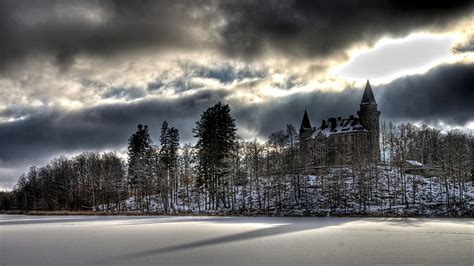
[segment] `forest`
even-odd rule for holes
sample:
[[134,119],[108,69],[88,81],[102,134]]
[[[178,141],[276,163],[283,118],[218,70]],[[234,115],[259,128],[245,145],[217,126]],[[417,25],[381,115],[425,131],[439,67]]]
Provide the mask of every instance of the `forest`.
[[21,175],[13,191],[0,193],[0,209],[5,210],[42,211],[101,211],[113,214],[131,211],[159,214],[201,213],[210,214],[214,213],[260,215],[423,215],[472,216],[474,197],[473,163],[474,153],[474,139],[472,135],[459,130],[442,131],[428,126],[409,123],[394,124],[383,121],[381,125],[381,161],[368,162],[354,158],[351,165],[339,164],[316,168],[307,168],[308,162],[300,156],[297,130],[291,124],[271,134],[265,142],[242,139],[239,135],[229,106],[219,103],[204,111],[193,129],[195,144],[180,144],[179,130],[164,121],[162,125],[159,140],[152,140],[148,126],[140,124],[128,140],[128,157],[126,161],[114,152],[103,153],[86,152],[71,158],[63,156],[54,159],[43,167],[32,166],[27,173]]

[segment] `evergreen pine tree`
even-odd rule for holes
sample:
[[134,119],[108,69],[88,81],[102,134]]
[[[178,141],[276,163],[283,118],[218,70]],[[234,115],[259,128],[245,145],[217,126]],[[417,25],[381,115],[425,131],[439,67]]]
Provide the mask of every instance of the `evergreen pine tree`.
[[173,204],[177,202],[177,193],[178,188],[177,171],[177,163],[179,143],[179,133],[177,129],[173,127],[169,127],[167,121],[164,121],[161,128],[160,142],[161,146],[160,151],[160,156],[165,172],[165,176],[166,180],[160,183],[167,186],[161,189],[164,191],[169,191],[170,195],[166,195],[171,197],[171,201]]
[[139,124],[137,127],[137,131],[129,138],[128,154],[129,158],[128,160],[129,165],[128,172],[129,179],[129,183],[133,192],[138,193],[137,189],[141,188],[141,191],[143,191],[143,186],[145,182],[146,178],[151,176],[150,171],[152,162],[152,158],[151,153],[153,150],[152,143],[147,125],[143,125]]
[[[230,116],[230,106],[219,103],[214,106],[209,108],[201,115],[201,119],[197,123],[193,131],[198,140],[196,145],[197,151],[198,167],[199,177],[198,182],[209,195],[208,207],[215,209],[218,207],[220,194],[225,194],[223,188],[226,183],[225,178],[229,172],[229,159],[232,151],[235,147],[236,139],[236,131],[235,120]],[[222,199],[225,204],[225,195],[222,195]]]

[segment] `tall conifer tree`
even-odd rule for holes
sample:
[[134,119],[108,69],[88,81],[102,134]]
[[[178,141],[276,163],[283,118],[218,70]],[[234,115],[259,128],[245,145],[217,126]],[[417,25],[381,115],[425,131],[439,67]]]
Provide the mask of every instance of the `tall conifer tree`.
[[201,185],[209,195],[208,206],[212,209],[216,209],[219,204],[219,198],[222,196],[222,200],[226,200],[224,195],[219,195],[226,192],[222,189],[226,183],[225,178],[229,172],[229,159],[232,151],[235,147],[236,141],[236,131],[235,120],[230,116],[230,106],[219,103],[214,106],[209,108],[201,115],[201,119],[197,123],[193,131],[198,140],[196,146],[197,150],[198,168],[199,176],[198,185]]

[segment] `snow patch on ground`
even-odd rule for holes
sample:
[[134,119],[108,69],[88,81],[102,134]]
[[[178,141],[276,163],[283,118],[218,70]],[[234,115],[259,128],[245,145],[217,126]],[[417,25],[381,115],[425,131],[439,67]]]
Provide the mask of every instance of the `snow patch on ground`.
[[[364,183],[360,183],[360,177],[348,167],[335,168],[322,175],[306,175],[301,177],[303,181],[300,188],[301,196],[295,200],[295,192],[290,182],[293,177],[285,177],[282,204],[277,207],[274,201],[270,199],[269,205],[262,210],[260,206],[264,192],[260,192],[260,204],[258,194],[256,190],[249,191],[249,187],[238,186],[237,189],[233,209],[221,206],[218,211],[204,210],[205,200],[198,201],[195,195],[191,194],[191,199],[184,197],[178,197],[178,201],[169,208],[171,213],[214,213],[234,211],[239,211],[249,215],[253,213],[280,215],[350,215],[355,214],[378,215],[416,215],[433,216],[442,215],[451,216],[472,215],[474,210],[474,188],[472,182],[466,182],[464,187],[453,180],[435,176],[425,176],[410,174],[405,174],[406,180],[406,199],[404,192],[404,181],[397,169],[387,166],[379,166]],[[158,194],[144,198],[131,197],[117,204],[99,205],[94,209],[100,211],[134,211],[141,210],[149,212],[164,212],[162,199]],[[368,198],[361,198],[360,189],[365,190],[373,190]],[[265,189],[268,184],[262,183],[260,189]],[[447,196],[446,187],[450,191]]]

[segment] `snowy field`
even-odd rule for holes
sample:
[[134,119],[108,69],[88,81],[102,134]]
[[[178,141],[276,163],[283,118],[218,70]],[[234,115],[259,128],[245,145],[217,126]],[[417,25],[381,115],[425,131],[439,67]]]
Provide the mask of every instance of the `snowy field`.
[[228,264],[250,265],[339,264],[413,263],[420,264],[473,264],[473,251],[474,219],[390,218],[327,218],[219,217],[135,217],[109,216],[105,217],[85,216],[10,216],[0,215],[0,265],[99,265],[108,264],[135,265],[152,264],[156,265],[211,264],[219,265]]

